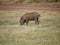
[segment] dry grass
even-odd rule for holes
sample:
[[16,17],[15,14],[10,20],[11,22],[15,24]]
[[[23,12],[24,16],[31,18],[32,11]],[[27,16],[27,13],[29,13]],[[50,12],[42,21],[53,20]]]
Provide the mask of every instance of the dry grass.
[[0,45],[60,45],[60,12],[55,11],[57,12],[49,11],[42,10],[40,11],[36,11],[38,12],[42,15],[41,16],[39,20],[40,20],[40,24],[39,25],[35,25],[34,22],[29,22],[29,24],[27,27],[26,25],[20,26],[19,23],[20,16],[24,15],[23,14],[27,12],[32,12],[30,11],[23,10],[22,12],[22,10],[8,11],[0,10]]

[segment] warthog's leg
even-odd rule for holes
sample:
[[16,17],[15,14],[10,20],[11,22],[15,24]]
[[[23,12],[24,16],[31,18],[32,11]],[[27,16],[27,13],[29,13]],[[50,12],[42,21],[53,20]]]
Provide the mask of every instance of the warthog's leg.
[[39,24],[39,17],[37,20],[37,24]]
[[39,24],[39,22],[38,18],[35,18],[35,24]]
[[29,20],[26,20],[26,25],[28,25]]

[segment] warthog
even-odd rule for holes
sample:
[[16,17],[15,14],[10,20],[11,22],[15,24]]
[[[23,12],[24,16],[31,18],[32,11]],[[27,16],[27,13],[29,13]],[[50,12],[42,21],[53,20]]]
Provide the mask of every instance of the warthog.
[[28,24],[28,22],[31,21],[35,21],[35,24],[39,24],[39,20],[40,14],[36,12],[29,12],[31,13],[27,13],[22,16],[21,16],[20,20],[20,24],[23,25],[24,25],[25,22],[27,26]]

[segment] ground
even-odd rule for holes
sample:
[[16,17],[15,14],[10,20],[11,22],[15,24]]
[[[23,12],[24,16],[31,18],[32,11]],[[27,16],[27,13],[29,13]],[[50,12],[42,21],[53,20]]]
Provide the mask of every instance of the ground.
[[[35,10],[0,10],[0,45],[60,45],[60,11],[55,11],[41,10],[37,10],[39,11]],[[26,25],[20,26],[20,25],[19,21],[21,16],[26,13],[29,12],[33,12],[34,11],[38,12],[41,16],[39,19],[40,23],[39,25],[35,25],[35,22],[34,21],[30,21],[27,27]]]
[[[49,7],[45,6],[46,7],[42,6],[0,6],[0,10],[20,10],[18,9],[25,10],[38,10],[36,11],[41,10],[45,10],[56,11],[60,11],[60,7],[53,7],[55,6],[51,7],[47,6]],[[51,6],[53,5],[49,5]],[[43,5],[44,5],[44,4],[43,3]]]

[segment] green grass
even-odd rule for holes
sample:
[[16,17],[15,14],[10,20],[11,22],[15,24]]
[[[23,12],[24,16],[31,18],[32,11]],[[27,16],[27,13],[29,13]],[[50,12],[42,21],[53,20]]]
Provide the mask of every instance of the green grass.
[[9,11],[7,10],[3,11],[5,10],[0,10],[0,45],[60,45],[60,12],[55,11],[57,12],[49,11],[41,10],[36,12],[38,12],[42,15],[41,16],[39,20],[40,20],[40,24],[39,25],[35,25],[35,23],[31,21],[30,21],[28,26],[22,25],[24,26],[20,26],[19,23],[20,17],[27,12],[31,12],[32,11],[22,10]]

